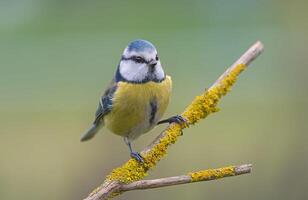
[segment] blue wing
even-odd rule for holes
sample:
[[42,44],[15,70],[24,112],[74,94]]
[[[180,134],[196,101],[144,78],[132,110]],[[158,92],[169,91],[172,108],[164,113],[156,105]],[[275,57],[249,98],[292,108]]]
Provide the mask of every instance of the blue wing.
[[95,124],[100,123],[101,119],[103,119],[104,116],[111,111],[112,107],[112,99],[115,92],[117,88],[117,84],[115,83],[113,83],[105,92],[103,96],[101,98],[99,102],[99,104],[97,110],[95,114],[95,119],[93,123]]
[[117,88],[117,84],[113,81],[112,82],[104,94],[100,99],[99,104],[97,110],[95,114],[95,119],[91,127],[82,135],[81,140],[81,141],[85,141],[90,139],[93,138],[98,131],[102,124],[102,120],[104,116],[110,112],[112,108],[112,99],[115,92]]

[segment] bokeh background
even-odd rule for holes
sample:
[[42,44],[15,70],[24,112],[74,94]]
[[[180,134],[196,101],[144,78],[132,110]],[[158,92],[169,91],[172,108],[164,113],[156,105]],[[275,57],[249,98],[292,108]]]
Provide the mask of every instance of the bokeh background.
[[[167,157],[151,172],[148,179],[183,174],[192,171],[235,164],[253,163],[254,168],[251,174],[217,181],[192,184],[145,191],[128,192],[118,199],[238,199],[308,199],[308,180],[307,93],[308,64],[307,57],[308,24],[307,1],[270,1],[266,0],[204,1],[117,1],[19,0],[0,0],[0,199],[49,200],[71,200],[81,199],[102,182],[111,169],[120,165],[128,159],[128,151],[121,138],[113,135],[106,129],[89,142],[80,144],[79,138],[91,123],[101,92],[111,80],[123,49],[132,40],[139,38],[148,39],[156,45],[166,72],[173,77],[174,87],[172,101],[165,116],[181,113],[193,98],[207,87],[255,41],[260,39],[265,45],[265,51],[239,79],[232,92],[220,102],[221,111],[209,117],[190,129],[185,130],[184,135],[177,144],[171,147]],[[134,142],[134,147],[139,150],[146,146],[164,127],[159,127]]]

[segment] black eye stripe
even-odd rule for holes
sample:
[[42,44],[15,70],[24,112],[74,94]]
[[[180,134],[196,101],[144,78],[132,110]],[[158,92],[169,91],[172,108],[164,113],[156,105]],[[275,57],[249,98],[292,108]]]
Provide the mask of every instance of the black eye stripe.
[[133,56],[132,59],[133,60],[138,63],[145,63],[146,62],[145,59],[141,58],[143,57],[137,56]]
[[138,63],[145,63],[147,64],[150,63],[143,58],[139,56],[132,56],[127,58],[123,56],[122,55],[122,60],[132,60]]

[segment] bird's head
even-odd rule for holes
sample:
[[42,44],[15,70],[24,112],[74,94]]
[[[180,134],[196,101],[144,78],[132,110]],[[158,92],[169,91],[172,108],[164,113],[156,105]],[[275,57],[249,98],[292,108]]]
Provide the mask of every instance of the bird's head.
[[130,82],[141,83],[151,81],[159,82],[165,79],[165,74],[162,68],[155,46],[151,43],[145,40],[135,40],[128,45],[123,52],[121,60],[118,69],[117,75],[123,80]]

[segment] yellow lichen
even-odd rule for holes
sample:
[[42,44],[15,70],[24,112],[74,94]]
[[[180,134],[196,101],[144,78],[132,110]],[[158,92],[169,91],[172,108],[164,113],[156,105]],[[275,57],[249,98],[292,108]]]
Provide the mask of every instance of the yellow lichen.
[[142,164],[141,164],[134,159],[131,159],[121,167],[114,169],[111,174],[107,177],[107,180],[116,180],[125,183],[130,183],[141,179],[147,175],[147,171],[151,168],[153,168],[156,164],[162,157],[166,155],[167,147],[172,144],[176,141],[177,137],[181,135],[181,126],[177,124],[174,124],[168,128],[165,132],[166,134],[161,138],[159,143],[152,148],[147,154],[143,155],[142,155],[144,159],[144,163]]
[[226,94],[230,90],[232,86],[235,82],[238,75],[245,69],[246,65],[242,64],[238,64],[226,77],[219,81],[219,85],[218,83],[215,87],[210,88],[209,90],[205,92],[201,95],[196,97],[192,103],[187,107],[185,111],[182,115],[184,117],[189,121],[189,124],[194,124],[199,120],[204,118],[210,114],[218,111],[217,105],[220,98]]
[[[185,119],[186,117],[188,123],[185,125],[173,124],[167,128],[164,133],[164,136],[161,138],[159,143],[155,145],[152,149],[145,154],[142,154],[145,162],[142,164],[138,163],[135,159],[131,159],[122,166],[113,170],[110,175],[108,175],[105,183],[112,181],[119,181],[125,183],[130,183],[139,180],[143,178],[147,175],[147,171],[155,166],[160,159],[165,156],[168,146],[176,142],[177,138],[182,134],[182,129],[189,125],[194,124],[201,119],[204,118],[210,114],[218,111],[217,105],[220,98],[228,92],[231,88],[240,72],[244,70],[246,66],[243,64],[239,64],[225,77],[218,82],[220,83],[206,91],[201,95],[196,97],[192,103],[190,104],[182,115]],[[226,169],[221,171],[210,171],[202,172],[201,174],[197,173],[192,173],[192,179],[198,179],[198,177],[215,176],[221,176],[228,173],[233,173],[233,171]]]
[[210,169],[197,172],[189,173],[190,178],[191,176],[191,180],[192,182],[208,180],[217,179],[229,176],[234,176],[235,174],[235,167],[233,166],[229,166],[231,167],[226,167],[218,169]]

